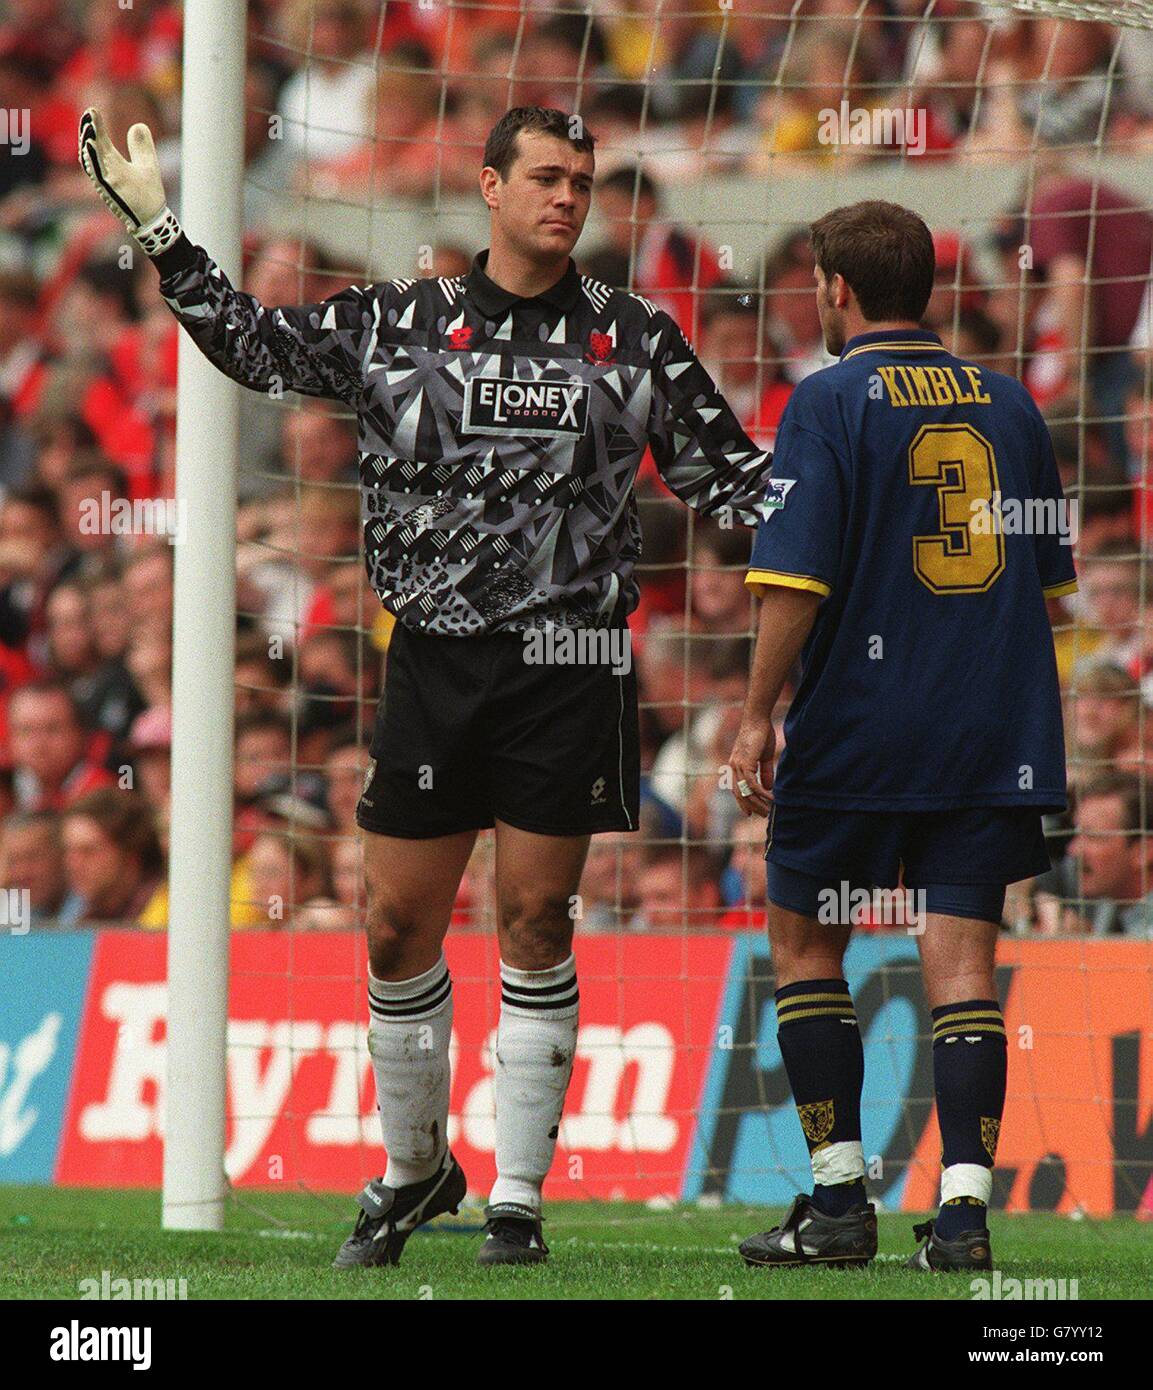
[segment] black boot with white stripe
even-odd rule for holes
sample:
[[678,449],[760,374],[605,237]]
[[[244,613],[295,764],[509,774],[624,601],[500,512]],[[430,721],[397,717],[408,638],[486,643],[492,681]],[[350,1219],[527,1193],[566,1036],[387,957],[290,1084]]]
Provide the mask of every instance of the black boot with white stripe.
[[520,1265],[545,1263],[549,1252],[543,1238],[541,1216],[531,1208],[514,1203],[502,1203],[485,1207],[484,1240],[477,1256],[478,1265]]
[[914,1238],[921,1242],[917,1251],[903,1264],[906,1269],[937,1272],[977,1270],[987,1271],[993,1269],[989,1232],[985,1230],[975,1230],[963,1233],[951,1240],[944,1239],[936,1233],[933,1220],[914,1225]]
[[356,1199],[360,1210],[354,1231],[342,1246],[332,1266],[337,1269],[398,1265],[406,1240],[421,1225],[446,1212],[456,1214],[467,1190],[465,1174],[451,1153],[447,1153],[441,1169],[429,1179],[397,1188],[388,1187],[380,1180],[370,1181]]
[[826,1215],[813,1206],[809,1195],[797,1195],[780,1225],[765,1233],[751,1237],[740,1245],[739,1250],[747,1265],[758,1267],[797,1267],[817,1264],[828,1267],[861,1267],[867,1265],[877,1253],[877,1223],[874,1205],[868,1204],[840,1217]]

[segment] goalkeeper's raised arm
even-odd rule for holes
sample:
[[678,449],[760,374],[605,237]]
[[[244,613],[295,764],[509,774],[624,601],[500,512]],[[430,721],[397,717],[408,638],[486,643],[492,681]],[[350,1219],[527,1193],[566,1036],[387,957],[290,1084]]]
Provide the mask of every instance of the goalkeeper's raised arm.
[[103,200],[158,268],[163,297],[203,353],[229,377],[249,389],[264,391],[275,388],[354,403],[362,390],[361,349],[366,329],[380,303],[371,290],[350,287],[320,304],[267,308],[252,296],[236,289],[205,251],[188,240],[167,203],[152,135],[148,127],[138,122],[127,132],[128,160],[116,149],[97,110],[89,107],[82,116],[79,133],[79,160]]
[[[619,606],[630,613],[640,597],[634,574],[640,539],[632,487],[647,447],[668,487],[694,510],[753,526],[760,519],[771,460],[748,436],[673,318],[651,301],[581,275],[570,257],[592,198],[592,138],[571,137],[565,113],[516,107],[490,133],[479,181],[491,214],[491,242],[464,277],[384,280],[308,305],[269,308],[234,287],[204,249],[189,242],[168,208],[150,135],[142,124],[129,131],[130,161],[119,154],[94,110],[80,123],[81,162],[104,200],[159,267],[162,296],[205,355],[231,378],[254,390],[280,389],[341,399],[359,415],[366,559],[374,589],[402,625],[448,637],[562,626],[607,626]],[[578,155],[589,167],[574,173],[566,168]]]

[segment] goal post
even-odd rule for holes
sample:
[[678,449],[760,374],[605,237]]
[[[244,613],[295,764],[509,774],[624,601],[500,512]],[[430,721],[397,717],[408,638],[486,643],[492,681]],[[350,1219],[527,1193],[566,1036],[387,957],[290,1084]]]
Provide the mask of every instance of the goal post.
[[[170,839],[166,1101],[164,1108],[163,1225],[166,1229],[217,1230],[223,1226],[226,1190],[224,1166],[232,822],[236,535],[239,387],[209,363],[186,334],[180,334],[176,448],[176,491],[187,528],[176,548],[173,638],[173,776]],[[224,0],[186,0],[184,18],[180,218],[191,240],[204,246],[234,282],[240,283],[246,10]]]

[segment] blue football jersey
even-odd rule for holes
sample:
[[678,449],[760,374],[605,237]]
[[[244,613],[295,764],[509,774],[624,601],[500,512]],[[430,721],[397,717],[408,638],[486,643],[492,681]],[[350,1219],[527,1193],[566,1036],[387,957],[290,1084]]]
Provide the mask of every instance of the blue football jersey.
[[851,340],[838,363],[803,380],[789,400],[777,436],[767,514],[758,527],[746,582],[756,591],[775,584],[815,591],[824,597],[802,655],[802,677],[788,716],[774,794],[782,804],[889,811],[936,810],[988,805],[1059,809],[1065,806],[1065,760],[1059,684],[1046,600],[1077,588],[1072,553],[1076,519],[1064,499],[1047,427],[1026,390],[1014,379],[953,357],[932,332],[904,330],[866,333]]

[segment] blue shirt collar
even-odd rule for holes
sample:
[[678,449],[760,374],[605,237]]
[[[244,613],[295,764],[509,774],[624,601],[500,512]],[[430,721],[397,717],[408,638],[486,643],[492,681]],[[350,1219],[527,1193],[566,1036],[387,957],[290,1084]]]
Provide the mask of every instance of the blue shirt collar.
[[895,342],[923,342],[930,346],[941,347],[941,339],[937,333],[926,329],[894,329],[881,331],[865,332],[854,336],[845,346],[840,358],[842,362],[849,353],[860,347]]

